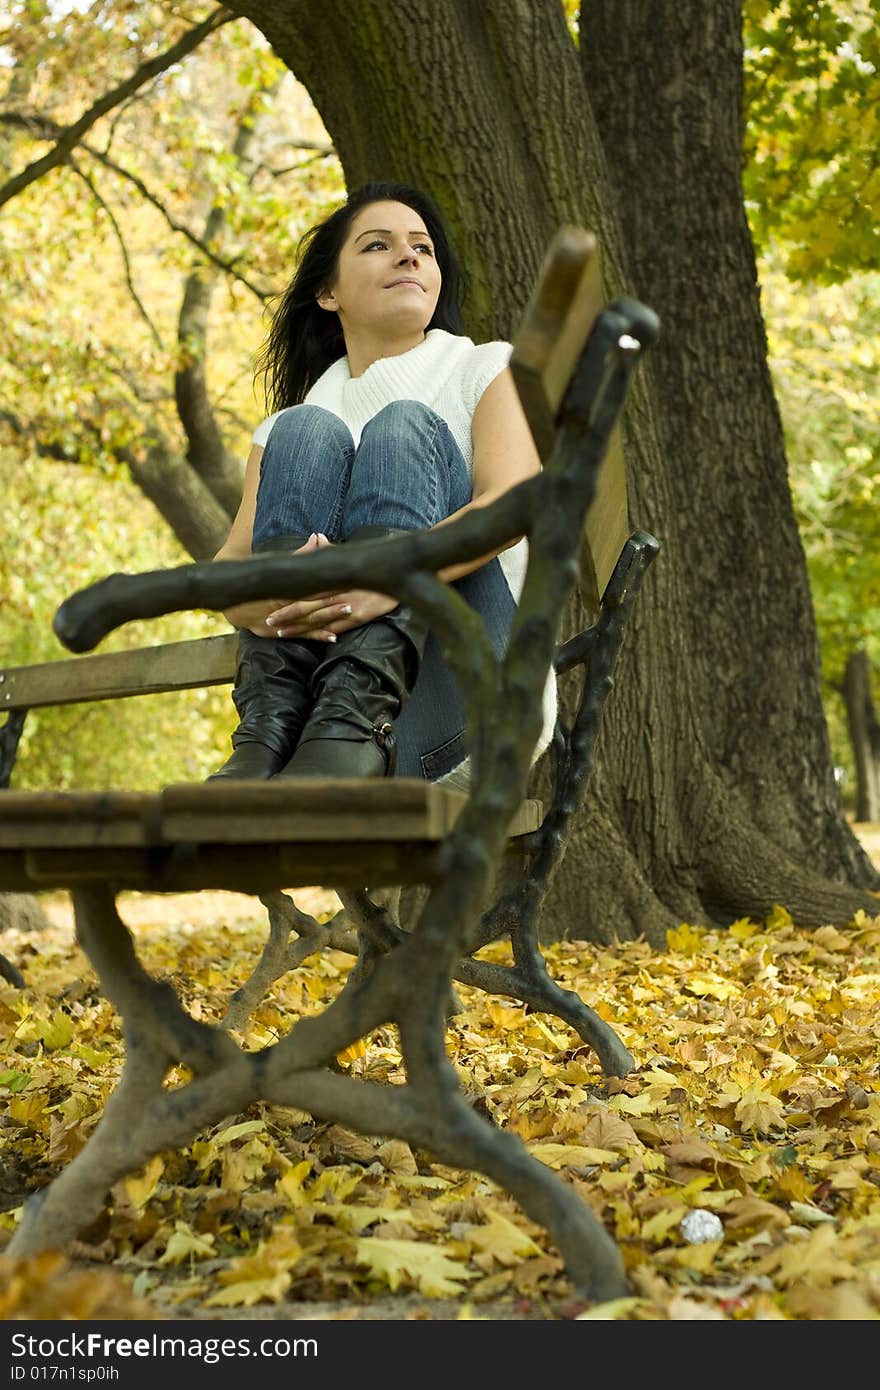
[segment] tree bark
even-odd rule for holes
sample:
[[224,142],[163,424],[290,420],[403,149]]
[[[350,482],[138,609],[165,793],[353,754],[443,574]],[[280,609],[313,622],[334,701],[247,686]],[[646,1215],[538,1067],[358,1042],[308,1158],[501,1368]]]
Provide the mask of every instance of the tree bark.
[[738,5],[663,7],[604,3],[584,10],[581,55],[570,39],[560,4],[513,0],[458,0],[389,12],[378,0],[361,0],[355,14],[338,0],[241,0],[235,9],[251,19],[310,92],[338,152],[349,188],[375,177],[400,179],[427,189],[449,218],[470,282],[466,330],[477,340],[511,335],[551,235],[564,221],[588,225],[600,235],[607,292],[635,292],[662,316],[662,344],[648,360],[625,413],[624,438],[631,492],[631,523],[654,533],[664,546],[634,611],[604,720],[589,797],[548,902],[543,933],[607,941],[638,937],[662,947],[666,929],[683,920],[718,924],[786,905],[801,925],[848,922],[858,908],[877,908],[865,888],[880,881],[845,822],[837,795],[820,696],[818,650],[804,562],[788,491],[781,427],[769,377],[754,260],[739,186],[741,52]]
[[[200,534],[196,548],[188,547],[196,559],[213,555],[225,539],[231,519],[235,516],[241,496],[243,472],[240,460],[226,448],[213,408],[206,377],[207,340],[209,311],[219,271],[215,265],[201,263],[194,268],[185,283],[178,323],[178,343],[179,357],[174,383],[177,411],[188,441],[187,461],[227,514],[226,527],[218,542],[214,543],[213,527],[209,526],[207,535]],[[256,129],[255,99],[239,126],[232,148],[233,159],[240,165],[246,165]],[[227,219],[223,203],[216,203],[208,213],[202,238],[206,245],[218,245]]]
[[850,653],[846,665],[842,689],[856,773],[856,792],[855,821],[872,823],[880,821],[880,723],[874,703],[871,686],[871,663],[866,649],[859,649]]

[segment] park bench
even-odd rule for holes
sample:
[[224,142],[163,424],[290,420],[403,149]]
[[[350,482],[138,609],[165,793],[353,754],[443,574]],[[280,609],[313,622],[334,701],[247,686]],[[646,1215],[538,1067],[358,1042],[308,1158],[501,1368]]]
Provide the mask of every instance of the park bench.
[[[8,1253],[19,1256],[66,1244],[99,1214],[113,1182],[137,1170],[155,1153],[188,1143],[206,1127],[263,1100],[417,1146],[453,1166],[480,1171],[507,1190],[557,1244],[577,1293],[592,1300],[616,1297],[627,1289],[619,1248],[573,1188],[468,1104],[443,1044],[455,981],[514,998],[566,1022],[592,1047],[606,1076],[625,1076],[636,1064],[611,1025],[549,975],[538,941],[541,908],[587,786],[597,731],[629,610],[659,543],[631,527],[617,424],[634,365],[658,332],[654,313],[633,299],[604,305],[596,240],[581,228],[565,227],[554,237],[514,342],[511,368],[544,465],[542,474],[447,527],[295,557],[270,555],[138,575],[116,574],[68,598],[55,615],[55,632],[72,652],[90,652],[108,632],[132,619],[197,608],[220,610],[248,598],[350,587],[376,588],[420,609],[437,633],[465,697],[473,772],[468,792],[410,779],[172,785],[157,791],[18,791],[8,785],[28,709],[229,683],[235,668],[235,634],[0,671],[0,703],[8,712],[0,756],[0,891],[66,889],[72,893],[78,939],[123,1021],[128,1046],[123,1077],[83,1152],[27,1203]],[[170,893],[219,888],[257,895],[269,910],[270,931],[263,957],[218,1027],[194,1020],[170,987],[145,973],[115,903],[123,890]],[[358,955],[342,990],[322,1014],[296,1021],[283,1039],[259,1052],[244,1052],[231,1035],[273,980],[327,943]],[[528,572],[506,658],[496,662],[479,618],[435,572],[524,534],[530,539]],[[581,676],[573,714],[560,716],[551,750],[552,792],[547,806],[526,795],[546,673],[553,661],[560,676]],[[340,1073],[335,1058],[380,1025],[398,1029],[407,1084],[389,1087]],[[284,888],[331,886],[344,904],[339,919],[321,924],[296,908]],[[559,645],[560,622],[576,583],[590,622],[583,631]],[[404,925],[380,898],[415,884],[423,899]],[[509,967],[478,958],[485,944],[509,939],[513,961]],[[171,1092],[162,1086],[169,1069],[182,1063],[193,1079]],[[496,897],[495,882],[504,856],[516,867]]]

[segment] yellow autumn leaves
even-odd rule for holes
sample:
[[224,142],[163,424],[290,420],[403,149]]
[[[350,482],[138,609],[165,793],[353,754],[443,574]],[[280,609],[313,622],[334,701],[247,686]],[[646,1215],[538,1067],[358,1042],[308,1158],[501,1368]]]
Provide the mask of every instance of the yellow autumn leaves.
[[[668,952],[655,954],[638,942],[607,949],[569,941],[546,948],[551,974],[613,1023],[640,1066],[624,1080],[604,1078],[590,1049],[560,1021],[460,986],[464,1010],[450,1021],[446,1046],[469,1103],[577,1189],[621,1246],[634,1296],[577,1315],[622,1320],[877,1317],[880,1252],[880,921],[860,915],[846,930],[802,931],[779,906],[763,922],[741,921],[724,934],[685,923],[670,935]],[[475,1313],[503,1299],[550,1311],[572,1294],[557,1249],[508,1197],[480,1175],[450,1169],[401,1140],[361,1135],[297,1112],[262,1104],[211,1129],[181,1153],[160,1154],[115,1187],[108,1217],[88,1238],[137,1296],[172,1318],[183,1308],[241,1309],[325,1300],[346,1307],[391,1294],[458,1302]],[[121,1068],[122,1050],[115,1013],[95,992],[90,970],[64,930],[42,938],[40,956],[26,958],[27,991],[0,988],[0,1156],[12,1194],[32,1190],[85,1143]],[[188,1007],[206,1021],[217,1016],[262,947],[263,926],[209,924],[193,932],[175,922],[172,899],[136,932],[148,969],[178,983]],[[350,958],[330,951],[279,981],[240,1039],[247,1049],[270,1045],[302,1015],[320,1010],[346,979]],[[394,1029],[382,1028],[341,1055],[351,1076],[393,1086],[406,1082]],[[0,1258],[0,1305],[28,1311],[26,1287],[41,1288],[39,1270],[29,1282]],[[721,1237],[689,1244],[681,1222],[698,1210],[719,1220]],[[16,1223],[15,1209],[0,1215],[0,1237]],[[175,1068],[167,1085],[187,1085],[187,1072]],[[84,1289],[74,1281],[70,1298],[86,1307]]]

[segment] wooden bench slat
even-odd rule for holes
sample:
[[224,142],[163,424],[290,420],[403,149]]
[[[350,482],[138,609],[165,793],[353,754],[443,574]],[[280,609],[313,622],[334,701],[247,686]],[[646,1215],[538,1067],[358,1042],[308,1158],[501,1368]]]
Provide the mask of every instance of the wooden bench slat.
[[[105,791],[34,792],[4,791],[0,798],[0,850],[36,850],[48,852],[65,849],[162,848],[177,845],[279,845],[399,843],[437,843],[447,835],[468,799],[463,792],[415,779],[393,778],[179,784],[157,792]],[[539,827],[543,809],[540,800],[523,801],[511,825],[510,835],[523,835]]]
[[241,782],[235,781],[167,786],[160,794],[162,835],[167,842],[203,841],[236,843],[294,841],[440,840],[449,832],[467,799],[464,793],[412,778],[381,779],[305,779],[298,781]]
[[155,794],[147,792],[56,792],[23,792],[5,789],[0,795],[0,849],[105,846],[109,847],[144,846],[150,842],[150,825],[157,823]]
[[[560,229],[547,252],[534,290],[513,343],[510,367],[541,458],[546,461],[553,449],[558,412],[585,344],[605,302],[598,245],[594,235],[582,228],[571,226]],[[581,556],[580,590],[586,608],[596,617],[610,577],[630,532],[626,475],[618,427],[614,429],[597,481],[597,493],[587,518]]]
[[28,667],[0,669],[0,712],[111,699],[197,688],[232,682],[235,676],[237,633],[232,633],[137,649],[97,654],[45,663]]
[[597,239],[585,229],[571,226],[560,229],[548,250],[532,294],[514,338],[510,367],[540,455],[546,461],[553,447],[557,414],[589,333],[604,304]]
[[73,888],[95,882],[112,885],[114,890],[172,894],[217,889],[257,895],[271,889],[307,887],[320,883],[332,887],[373,888],[406,883],[434,883],[442,874],[444,861],[438,842],[350,842],[341,856],[338,843],[169,846],[160,849],[131,847],[97,848],[70,847],[0,850],[0,889],[17,893]]

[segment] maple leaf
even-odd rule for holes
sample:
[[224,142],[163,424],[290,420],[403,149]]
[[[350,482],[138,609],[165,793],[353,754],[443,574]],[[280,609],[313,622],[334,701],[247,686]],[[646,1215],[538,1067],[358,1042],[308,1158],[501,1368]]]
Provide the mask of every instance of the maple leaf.
[[746,917],[738,919],[729,925],[728,932],[733,938],[738,941],[746,940],[759,931],[759,926]]
[[715,1304],[680,1295],[672,1298],[667,1305],[667,1319],[672,1320],[728,1320],[725,1315]]
[[644,1145],[628,1121],[602,1107],[593,1112],[581,1130],[579,1136],[582,1142],[588,1145],[607,1150],[614,1150],[623,1153],[644,1149]]
[[55,1051],[67,1047],[74,1037],[76,1029],[74,1022],[70,1015],[60,1010],[54,1010],[48,1018],[31,1017],[18,1031],[19,1038],[24,1041],[40,1041],[47,1052]]
[[310,1160],[304,1160],[299,1163],[288,1168],[276,1182],[275,1189],[292,1206],[304,1205],[308,1200],[305,1189],[305,1181],[312,1171],[313,1165]]
[[382,1163],[383,1167],[395,1174],[401,1173],[410,1176],[418,1175],[418,1167],[409,1145],[402,1140],[390,1140],[381,1145],[376,1151],[375,1157]]
[[91,1135],[100,1117],[97,1113],[65,1123],[56,1115],[51,1116],[50,1138],[48,1154],[50,1162],[59,1164],[64,1163],[75,1157],[84,1147]]
[[200,1141],[192,1145],[192,1153],[200,1168],[206,1172],[214,1163],[222,1158],[226,1146],[241,1138],[265,1131],[266,1127],[263,1120],[252,1120],[228,1125],[206,1141]]
[[713,973],[707,972],[693,972],[685,976],[682,982],[682,988],[699,997],[711,996],[722,1001],[739,995],[741,991],[736,984]]
[[795,1209],[803,1205],[813,1194],[816,1188],[816,1184],[810,1180],[799,1166],[790,1166],[780,1173],[776,1181],[776,1190],[782,1198],[790,1200],[792,1204],[792,1214],[795,1215]]
[[372,1276],[386,1283],[393,1293],[406,1279],[422,1293],[432,1297],[455,1297],[461,1293],[463,1283],[477,1276],[461,1262],[453,1259],[436,1246],[424,1242],[403,1240],[386,1240],[375,1238],[365,1238],[354,1241],[356,1262],[367,1269]]
[[243,1192],[256,1180],[260,1179],[273,1156],[273,1150],[259,1139],[255,1137],[242,1146],[230,1147],[225,1148],[222,1153],[222,1186],[233,1192]]
[[767,916],[764,923],[765,927],[768,932],[773,932],[785,927],[789,927],[793,925],[793,920],[787,909],[778,904],[773,904],[771,911]]
[[206,1300],[208,1306],[251,1306],[259,1302],[280,1302],[289,1289],[292,1277],[291,1271],[301,1258],[303,1251],[293,1227],[285,1225],[278,1228],[268,1240],[261,1242],[255,1252],[235,1259],[218,1277],[222,1288]]
[[831,1288],[815,1288],[805,1285],[794,1286],[789,1293],[787,1301],[789,1307],[795,1316],[816,1320],[880,1320],[875,1298],[868,1279],[861,1282],[854,1280],[840,1283]]
[[486,1002],[486,1012],[496,1027],[504,1031],[517,1030],[523,1027],[527,1021],[527,1016],[522,1006],[516,1007],[505,1006],[489,998]]
[[663,1145],[661,1151],[670,1162],[681,1165],[702,1167],[716,1164],[720,1158],[719,1153],[703,1140],[695,1137],[679,1142]]
[[815,930],[813,934],[813,941],[816,945],[829,952],[849,952],[852,948],[851,939],[839,931],[832,925],[827,925]]
[[523,1257],[542,1254],[541,1249],[530,1236],[497,1211],[490,1211],[483,1225],[470,1227],[466,1239],[481,1252],[491,1255],[497,1263],[506,1266],[519,1264]]
[[367,1052],[367,1045],[365,1039],[359,1039],[337,1054],[337,1061],[342,1065],[347,1065],[365,1056]]
[[402,1214],[398,1206],[373,1206],[357,1204],[337,1203],[324,1205],[317,1208],[322,1216],[326,1216],[340,1228],[358,1235],[370,1226],[379,1223],[390,1223],[400,1218]]
[[754,1228],[760,1230],[783,1228],[790,1224],[790,1219],[787,1213],[780,1207],[753,1195],[748,1195],[735,1198],[723,1207],[727,1227],[732,1230],[741,1230],[747,1228]]
[[165,1164],[161,1155],[154,1155],[140,1172],[124,1179],[124,1190],[133,1207],[139,1212],[143,1209],[156,1190],[165,1168]]
[[617,1162],[620,1154],[610,1149],[594,1148],[580,1145],[556,1143],[538,1143],[527,1146],[531,1155],[554,1170],[566,1167],[585,1167]]
[[261,1302],[270,1302],[279,1303],[283,1300],[290,1286],[291,1276],[289,1272],[282,1270],[263,1278],[243,1279],[222,1288],[204,1300],[207,1307],[233,1307],[240,1306],[249,1307]]
[[630,1096],[622,1093],[613,1096],[609,1103],[609,1109],[618,1112],[635,1116],[639,1116],[664,1109],[666,1102],[665,1097],[657,1090]]
[[340,1125],[334,1124],[327,1127],[321,1138],[321,1146],[322,1154],[337,1154],[360,1163],[368,1164],[374,1161],[376,1156],[376,1145],[371,1138],[352,1131]]
[[644,1240],[658,1243],[666,1240],[672,1232],[677,1230],[683,1217],[687,1213],[688,1209],[685,1205],[677,1201],[673,1201],[666,1209],[658,1211],[642,1224],[640,1234]]
[[597,1304],[586,1311],[577,1314],[575,1320],[621,1320],[640,1307],[646,1306],[647,1301],[636,1297],[625,1297]]
[[206,1257],[214,1254],[214,1236],[210,1234],[197,1234],[185,1221],[176,1220],[174,1230],[167,1241],[164,1253],[156,1262],[160,1265],[179,1264],[186,1260]]
[[316,1201],[329,1195],[338,1202],[344,1201],[362,1182],[364,1175],[362,1168],[351,1166],[336,1166],[325,1170],[318,1175],[310,1187],[308,1193],[310,1200]]
[[79,1269],[58,1251],[44,1251],[38,1255],[16,1259],[0,1256],[0,1320],[87,1320],[92,1319],[153,1320],[160,1316],[144,1300],[136,1296],[127,1282],[109,1270]]
[[705,949],[704,934],[700,929],[696,929],[687,923],[683,923],[677,928],[668,928],[666,934],[667,947],[671,951],[690,956],[698,954]]
[[854,1273],[853,1265],[841,1252],[844,1248],[834,1226],[822,1224],[813,1229],[808,1239],[793,1240],[773,1251],[757,1263],[757,1273],[773,1273],[777,1282],[782,1285],[790,1285],[803,1281],[817,1287],[827,1286],[839,1279],[850,1279]]
[[778,1098],[762,1086],[760,1082],[756,1082],[744,1089],[735,1110],[735,1117],[740,1123],[743,1129],[760,1133],[767,1133],[774,1129],[785,1128],[784,1106]]

